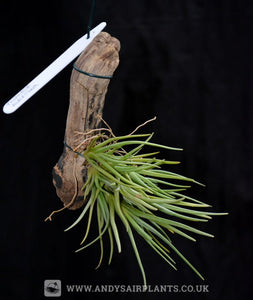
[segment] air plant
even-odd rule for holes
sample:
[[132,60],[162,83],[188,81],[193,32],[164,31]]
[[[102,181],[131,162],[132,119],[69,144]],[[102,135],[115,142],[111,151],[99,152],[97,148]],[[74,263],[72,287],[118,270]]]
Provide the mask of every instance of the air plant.
[[[202,210],[210,206],[202,202],[182,193],[190,187],[190,183],[202,184],[192,179],[167,170],[161,166],[178,164],[179,162],[156,158],[159,152],[146,153],[140,154],[141,150],[146,146],[171,150],[183,150],[149,142],[154,134],[132,134],[116,137],[111,130],[106,129],[110,134],[98,130],[98,134],[90,136],[91,132],[87,133],[82,145],[86,142],[86,148],[81,153],[77,151],[78,147],[73,150],[83,157],[87,170],[87,179],[83,187],[86,203],[80,215],[74,223],[65,230],[66,232],[75,226],[87,215],[87,228],[81,243],[82,247],[75,252],[78,252],[99,241],[101,250],[99,262],[97,268],[101,265],[103,257],[103,239],[106,232],[109,236],[110,246],[109,265],[111,262],[116,242],[117,251],[121,253],[121,246],[120,233],[117,226],[119,220],[123,223],[131,243],[140,268],[145,286],[146,286],[146,278],[140,254],[135,241],[134,233],[139,234],[155,252],[159,254],[172,268],[176,270],[175,263],[171,251],[176,253],[202,280],[202,276],[176,247],[170,237],[176,234],[195,242],[195,239],[191,233],[210,237],[214,236],[188,225],[184,221],[197,222],[206,222],[214,215],[225,215],[226,213],[207,212]],[[97,218],[98,236],[89,243],[84,244],[88,236],[94,214]]]

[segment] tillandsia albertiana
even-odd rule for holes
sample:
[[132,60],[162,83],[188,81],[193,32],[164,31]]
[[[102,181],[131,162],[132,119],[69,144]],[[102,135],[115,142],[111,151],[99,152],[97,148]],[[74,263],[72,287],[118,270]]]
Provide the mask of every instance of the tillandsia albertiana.
[[[76,251],[80,251],[100,240],[101,254],[98,267],[101,265],[103,257],[103,236],[108,232],[110,243],[109,265],[112,259],[115,242],[118,252],[121,252],[120,233],[117,226],[119,220],[123,223],[130,240],[142,274],[144,285],[146,285],[146,278],[140,254],[135,241],[134,233],[138,234],[175,270],[175,260],[173,260],[171,250],[176,253],[202,280],[202,276],[174,245],[170,237],[175,233],[195,242],[195,238],[190,235],[192,233],[212,237],[214,236],[186,224],[185,221],[196,222],[206,222],[214,215],[223,215],[227,213],[217,213],[203,211],[210,206],[183,193],[191,183],[201,184],[194,180],[161,168],[162,166],[178,164],[180,162],[161,159],[154,157],[160,152],[140,153],[144,146],[174,150],[183,150],[149,142],[154,134],[133,134],[116,137],[109,129],[110,135],[101,132],[85,139],[86,145],[85,151],[79,153],[84,159],[84,163],[87,168],[87,180],[83,187],[86,203],[81,214],[77,219],[66,231],[77,225],[84,217],[88,214],[87,228],[81,243],[82,247]],[[98,230],[98,236],[90,242],[84,245],[90,230],[93,215],[96,215]]]

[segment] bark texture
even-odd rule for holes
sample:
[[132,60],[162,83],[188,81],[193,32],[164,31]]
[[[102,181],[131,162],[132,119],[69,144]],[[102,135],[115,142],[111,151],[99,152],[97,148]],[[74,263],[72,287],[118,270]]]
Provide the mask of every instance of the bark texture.
[[[104,79],[87,76],[73,69],[70,82],[70,102],[66,124],[65,137],[65,143],[73,149],[80,143],[82,136],[76,132],[84,132],[93,129],[98,128],[100,124],[106,94],[110,79]],[[79,156],[66,146],[64,146],[63,152],[53,170],[53,183],[56,189],[57,194],[66,207],[72,200],[76,193],[74,203],[68,208],[73,209],[79,209],[84,203],[82,187],[86,179],[86,168],[84,164],[84,158]],[[79,57],[75,65],[80,69],[93,74],[106,76],[113,74],[119,63],[119,57],[120,43],[116,38],[112,37],[106,32],[101,32],[92,42]]]

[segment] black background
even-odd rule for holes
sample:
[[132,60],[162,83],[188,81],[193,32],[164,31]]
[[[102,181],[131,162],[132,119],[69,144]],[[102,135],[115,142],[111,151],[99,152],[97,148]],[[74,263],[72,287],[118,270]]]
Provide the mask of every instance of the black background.
[[[172,271],[141,239],[137,238],[149,284],[209,284],[209,294],[150,293],[146,294],[68,294],[63,290],[63,299],[92,299],[116,296],[120,299],[146,298],[195,299],[242,299],[251,293],[252,251],[252,133],[252,93],[253,67],[252,63],[253,5],[250,1],[220,1],[138,0],[118,1],[97,0],[93,25],[107,21],[106,31],[121,41],[120,64],[109,86],[104,112],[104,117],[116,134],[126,134],[148,119],[157,116],[157,120],[145,129],[156,132],[153,141],[172,146],[183,147],[184,151],[179,153],[163,152],[163,156],[168,159],[179,159],[182,163],[173,170],[207,184],[206,188],[194,187],[190,194],[212,205],[214,211],[228,211],[230,216],[216,217],[207,224],[197,226],[214,234],[214,239],[198,237],[196,244],[175,236],[175,243],[206,278],[204,283],[177,257],[178,271]],[[94,270],[99,258],[99,244],[95,245],[78,254],[73,253],[78,247],[85,228],[84,224],[67,233],[62,232],[75,219],[79,212],[66,211],[56,216],[51,223],[45,223],[44,219],[54,209],[62,207],[52,184],[51,170],[62,152],[69,93],[69,82],[72,66],[71,64],[14,114],[8,115],[0,113],[1,231],[1,284],[0,299],[43,299],[43,283],[45,279],[61,279],[63,284],[142,284],[142,277],[125,231],[121,226],[123,252],[115,255],[111,266],[107,267],[106,258],[99,270]],[[1,33],[0,46],[1,60],[1,106],[21,89],[86,31],[91,1],[9,1],[0,7]]]

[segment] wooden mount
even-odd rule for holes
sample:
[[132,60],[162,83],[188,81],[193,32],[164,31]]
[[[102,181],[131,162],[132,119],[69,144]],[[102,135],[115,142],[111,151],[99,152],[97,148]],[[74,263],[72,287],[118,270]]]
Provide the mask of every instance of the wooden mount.
[[[84,132],[93,129],[98,128],[100,123],[104,105],[105,97],[110,79],[98,78],[87,76],[73,69],[70,82],[70,101],[66,124],[65,137],[65,143],[73,149],[78,145],[77,132]],[[56,189],[56,193],[66,207],[72,200],[77,188],[77,193],[73,203],[69,208],[74,210],[80,208],[84,204],[85,200],[83,196],[84,191],[80,191],[86,179],[86,168],[84,164],[84,158],[79,156],[66,146],[64,146],[63,152],[53,170],[53,183]],[[105,76],[113,74],[119,63],[120,42],[109,34],[105,32],[101,32],[92,42],[79,57],[75,65],[80,69],[93,74]]]

